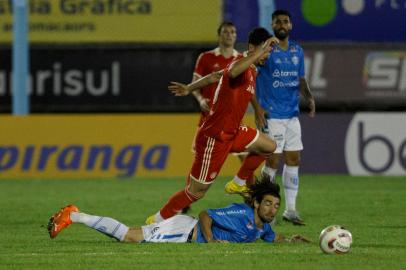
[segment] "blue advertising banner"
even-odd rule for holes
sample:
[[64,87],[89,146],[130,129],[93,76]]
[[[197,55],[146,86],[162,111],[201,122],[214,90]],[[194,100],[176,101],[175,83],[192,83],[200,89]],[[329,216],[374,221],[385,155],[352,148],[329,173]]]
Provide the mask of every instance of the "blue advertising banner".
[[239,41],[246,41],[248,33],[250,29],[259,25],[270,29],[271,13],[276,9],[285,9],[291,12],[294,26],[291,35],[294,39],[302,41],[342,41],[365,42],[406,42],[406,0],[299,0],[295,1],[277,0],[259,0],[255,1],[243,0],[239,1],[237,6],[233,0],[225,0],[224,9],[224,17],[225,19],[234,21],[239,29]]

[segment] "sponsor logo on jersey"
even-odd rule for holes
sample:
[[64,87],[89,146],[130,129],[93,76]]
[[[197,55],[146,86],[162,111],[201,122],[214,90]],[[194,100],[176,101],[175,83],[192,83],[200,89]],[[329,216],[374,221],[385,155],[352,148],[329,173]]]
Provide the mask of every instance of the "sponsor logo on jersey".
[[255,92],[255,89],[253,85],[249,85],[246,90],[252,94],[256,93]]
[[223,211],[225,210],[221,211],[216,211],[216,214],[220,216],[231,215],[241,215],[241,214],[245,215],[246,211],[247,210],[242,209],[240,210],[233,210]]
[[296,71],[280,71],[279,69],[275,69],[272,75],[274,77],[289,77],[291,76],[296,77],[298,76],[298,72]]
[[280,77],[280,72],[277,68],[276,71],[275,69],[272,76],[275,77]]
[[300,84],[299,83],[296,79],[296,81],[285,82],[279,81],[274,81],[273,83],[273,87],[276,88],[281,88],[296,87]]

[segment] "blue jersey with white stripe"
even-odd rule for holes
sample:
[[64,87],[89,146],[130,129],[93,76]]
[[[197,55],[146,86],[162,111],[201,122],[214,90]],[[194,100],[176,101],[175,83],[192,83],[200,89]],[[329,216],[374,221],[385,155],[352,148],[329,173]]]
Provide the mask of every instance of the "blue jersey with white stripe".
[[[235,203],[225,208],[207,210],[208,214],[212,219],[212,227],[213,239],[218,240],[224,240],[236,243],[244,243],[253,242],[260,238],[267,242],[273,242],[275,238],[275,234],[268,222],[264,224],[262,230],[256,227],[254,216],[254,210],[248,205],[244,203]],[[203,243],[207,242],[202,233],[199,222],[198,227],[197,242]]]
[[289,45],[287,50],[284,50],[277,46],[272,51],[269,58],[264,65],[259,67],[256,82],[256,95],[259,103],[267,112],[269,118],[286,119],[294,117],[299,115],[299,99],[300,95],[299,84],[299,79],[305,76],[304,57],[303,49],[296,43],[292,41],[289,41]]

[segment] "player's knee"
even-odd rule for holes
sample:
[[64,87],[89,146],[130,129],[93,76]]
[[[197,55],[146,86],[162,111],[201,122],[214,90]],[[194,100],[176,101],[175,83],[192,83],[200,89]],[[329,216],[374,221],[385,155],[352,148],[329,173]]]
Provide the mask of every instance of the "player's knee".
[[203,188],[190,188],[189,186],[189,189],[187,191],[190,196],[196,201],[204,197],[207,191],[207,189]]
[[264,149],[265,154],[269,155],[273,153],[276,149],[276,142],[274,140],[268,139],[265,145],[265,149]]
[[287,166],[299,166],[300,162],[300,154],[296,154],[292,155],[286,155],[285,158],[285,162]]

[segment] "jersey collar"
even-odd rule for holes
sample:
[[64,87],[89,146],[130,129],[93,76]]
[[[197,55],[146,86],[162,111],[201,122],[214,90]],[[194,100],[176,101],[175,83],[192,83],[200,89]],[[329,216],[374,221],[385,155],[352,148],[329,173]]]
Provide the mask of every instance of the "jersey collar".
[[[213,50],[213,51],[215,55],[216,56],[217,56],[221,55],[220,48],[218,47]],[[239,53],[237,50],[233,49],[232,57],[233,55],[233,57],[237,57]]]

